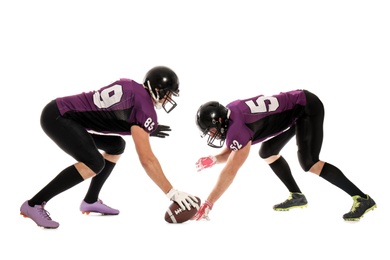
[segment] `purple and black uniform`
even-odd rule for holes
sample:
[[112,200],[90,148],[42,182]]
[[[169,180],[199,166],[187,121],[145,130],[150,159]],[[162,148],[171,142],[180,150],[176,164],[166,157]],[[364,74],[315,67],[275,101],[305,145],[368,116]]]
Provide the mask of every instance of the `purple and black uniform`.
[[121,79],[96,91],[86,92],[76,95],[58,98],[49,103],[43,110],[41,117],[41,125],[46,134],[62,149],[78,161],[84,163],[93,170],[98,173],[104,167],[103,158],[99,150],[101,150],[114,155],[123,153],[125,148],[125,142],[121,135],[131,135],[130,127],[136,124],[144,129],[150,134],[158,127],[157,116],[154,105],[148,92],[141,84],[129,79]]
[[62,116],[73,120],[83,126],[87,129],[105,134],[109,134],[130,135],[130,126],[137,125],[143,128],[150,133],[154,131],[157,126],[157,117],[155,109],[148,92],[141,84],[129,79],[121,79],[97,91],[93,91],[72,96],[57,98],[56,101],[58,108]]
[[270,96],[259,95],[251,98],[233,101],[226,106],[230,111],[229,122],[229,127],[226,136],[226,146],[232,150],[238,150],[245,146],[251,140],[253,145],[262,142],[259,154],[263,158],[278,154],[288,141],[295,135],[297,139],[299,161],[304,169],[310,168],[314,163],[318,161],[323,137],[323,129],[324,109],[321,101],[313,94],[305,90],[294,90]]

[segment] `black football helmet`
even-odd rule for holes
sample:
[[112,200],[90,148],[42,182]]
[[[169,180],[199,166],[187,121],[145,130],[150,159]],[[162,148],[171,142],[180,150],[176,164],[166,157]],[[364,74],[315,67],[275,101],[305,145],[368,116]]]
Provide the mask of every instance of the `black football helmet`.
[[[151,95],[155,102],[155,105],[158,109],[162,107],[168,113],[172,111],[178,104],[172,99],[172,96],[179,96],[179,80],[175,72],[169,68],[164,66],[156,66],[148,71],[145,76],[144,81],[144,85],[149,91]],[[158,102],[162,100],[164,102]]]
[[207,142],[208,145],[214,148],[221,148],[224,144],[226,137],[228,127],[230,111],[227,108],[216,101],[209,101],[199,107],[196,116],[196,123],[201,133],[202,139],[205,135],[209,135]]

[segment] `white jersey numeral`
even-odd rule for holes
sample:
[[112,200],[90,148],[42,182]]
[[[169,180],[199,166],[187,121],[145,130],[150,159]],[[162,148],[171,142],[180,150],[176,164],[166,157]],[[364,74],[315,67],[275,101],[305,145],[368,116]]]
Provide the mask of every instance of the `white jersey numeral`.
[[232,144],[230,145],[230,149],[236,151],[242,148],[242,144],[240,144],[237,140],[233,140]]
[[150,131],[152,130],[155,124],[150,117],[146,119],[144,125],[144,127],[148,129]]
[[250,109],[252,113],[271,112],[276,110],[279,106],[279,102],[278,102],[277,98],[270,96],[267,97],[263,96],[259,96],[255,102],[253,100],[249,100],[245,102],[248,106]]
[[120,102],[121,99],[123,95],[122,85],[115,85],[113,86],[105,89],[100,92],[96,91],[93,96],[93,101],[96,106],[100,108],[107,108],[119,102]]

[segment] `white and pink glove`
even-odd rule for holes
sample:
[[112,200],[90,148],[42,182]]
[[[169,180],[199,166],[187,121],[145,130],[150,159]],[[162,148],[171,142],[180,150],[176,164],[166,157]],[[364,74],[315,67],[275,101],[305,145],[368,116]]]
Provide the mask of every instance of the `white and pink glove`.
[[211,155],[207,157],[203,157],[199,159],[196,163],[196,168],[198,172],[206,168],[209,168],[216,164],[216,157]]
[[206,220],[210,220],[210,217],[209,219],[208,215],[211,210],[213,206],[214,205],[210,202],[206,200],[200,207],[197,212],[191,219],[192,220],[200,220],[204,219]]

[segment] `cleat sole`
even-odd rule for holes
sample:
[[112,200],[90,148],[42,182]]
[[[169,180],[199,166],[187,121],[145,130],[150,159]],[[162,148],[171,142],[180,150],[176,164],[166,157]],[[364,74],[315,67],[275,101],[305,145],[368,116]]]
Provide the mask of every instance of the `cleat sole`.
[[345,221],[358,221],[363,218],[366,213],[370,211],[373,211],[376,207],[377,209],[377,207],[376,203],[375,205],[365,211],[362,215],[363,216],[361,216],[357,218],[344,218]]
[[82,211],[82,215],[83,214],[89,215],[91,212],[103,215],[112,216],[117,215],[120,213],[116,214],[113,214],[100,212],[96,211],[86,212]]
[[299,208],[303,208],[301,209],[306,208],[307,208],[308,205],[307,204],[305,205],[298,206],[294,206],[287,208],[272,208],[276,211],[289,211],[290,209]]
[[[46,229],[56,229],[59,227],[47,227],[39,225],[36,223],[38,227],[40,227]],[[29,217],[21,212],[20,211],[20,215],[24,217],[25,218],[29,218]]]

